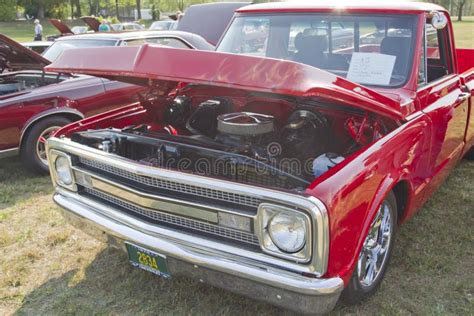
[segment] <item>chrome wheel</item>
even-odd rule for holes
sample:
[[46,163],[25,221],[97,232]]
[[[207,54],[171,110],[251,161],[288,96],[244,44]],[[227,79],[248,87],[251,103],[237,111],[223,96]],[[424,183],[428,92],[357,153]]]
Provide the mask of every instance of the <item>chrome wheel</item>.
[[360,285],[364,288],[369,288],[376,283],[387,260],[389,253],[389,249],[393,232],[392,206],[386,201],[384,201],[378,211],[373,222],[372,223],[359,256],[357,268],[357,274]]
[[46,166],[48,165],[47,159],[46,148],[46,141],[56,130],[60,128],[60,126],[51,126],[42,131],[37,141],[36,148],[36,152],[38,159],[39,157],[40,162]]

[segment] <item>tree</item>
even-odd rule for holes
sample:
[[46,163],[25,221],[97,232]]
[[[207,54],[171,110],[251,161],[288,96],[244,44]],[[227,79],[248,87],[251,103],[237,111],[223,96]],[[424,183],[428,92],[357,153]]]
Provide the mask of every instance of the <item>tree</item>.
[[2,0],[4,1],[0,1],[0,21],[11,21],[15,19],[16,15],[16,4],[17,6],[16,0]]
[[141,13],[141,0],[136,0],[137,15],[137,19],[140,20],[142,18]]
[[457,19],[458,21],[462,21],[463,11],[465,3],[466,5],[467,0],[457,0]]
[[25,7],[25,13],[36,18],[42,19],[48,16],[52,17],[56,17],[59,15],[64,15],[68,7],[68,1],[56,0],[18,0],[16,4]]
[[70,0],[71,12],[71,18],[77,17],[81,17],[82,15],[81,9],[80,0]]

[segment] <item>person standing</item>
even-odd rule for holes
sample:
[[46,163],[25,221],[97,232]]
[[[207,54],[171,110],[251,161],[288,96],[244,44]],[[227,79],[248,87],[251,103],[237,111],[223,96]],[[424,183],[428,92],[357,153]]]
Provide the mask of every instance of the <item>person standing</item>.
[[38,19],[35,19],[34,22],[35,25],[34,30],[35,34],[34,41],[42,41],[42,36],[43,28]]
[[108,32],[110,31],[110,27],[107,23],[107,20],[103,19],[100,25],[98,30],[100,31],[98,32]]

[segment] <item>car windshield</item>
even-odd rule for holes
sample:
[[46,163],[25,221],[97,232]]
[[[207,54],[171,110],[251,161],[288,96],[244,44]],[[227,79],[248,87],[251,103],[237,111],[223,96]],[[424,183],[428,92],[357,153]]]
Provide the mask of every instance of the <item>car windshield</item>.
[[244,15],[236,17],[218,46],[217,51],[266,57],[290,60],[305,64],[322,69],[361,84],[391,87],[399,86],[405,83],[411,70],[416,21],[416,17],[412,15],[351,15],[317,14],[276,14],[274,15]]
[[94,47],[107,46],[112,46],[116,45],[117,41],[115,40],[104,40],[82,39],[72,39],[68,40],[62,40],[56,41],[47,49],[43,55],[46,58],[51,61],[54,61],[64,50],[76,48]]
[[154,21],[150,27],[150,30],[168,30],[172,24],[173,21],[156,21],[155,23]]

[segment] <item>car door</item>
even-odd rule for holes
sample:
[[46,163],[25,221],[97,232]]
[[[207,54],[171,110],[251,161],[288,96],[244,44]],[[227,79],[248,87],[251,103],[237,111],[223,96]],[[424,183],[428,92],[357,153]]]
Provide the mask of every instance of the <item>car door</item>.
[[440,30],[435,30],[430,24],[426,23],[424,39],[424,48],[419,77],[418,97],[422,111],[428,115],[432,123],[432,143],[430,157],[431,174],[428,179],[432,182],[431,190],[435,190],[445,178],[461,156],[464,143],[464,138],[468,113],[468,101],[465,95],[461,78],[457,75],[455,65],[453,61],[451,34],[448,26]]
[[469,105],[469,115],[466,132],[465,139],[466,145],[463,154],[467,153],[467,152],[474,144],[474,70],[469,70],[466,72],[461,74],[461,79],[464,86],[464,91],[465,95],[468,99]]
[[10,102],[10,100],[0,100],[0,158],[2,158],[2,152],[5,151],[17,148],[19,147],[19,142],[22,128],[24,124],[28,117],[24,115],[21,111],[23,104],[22,102]]

